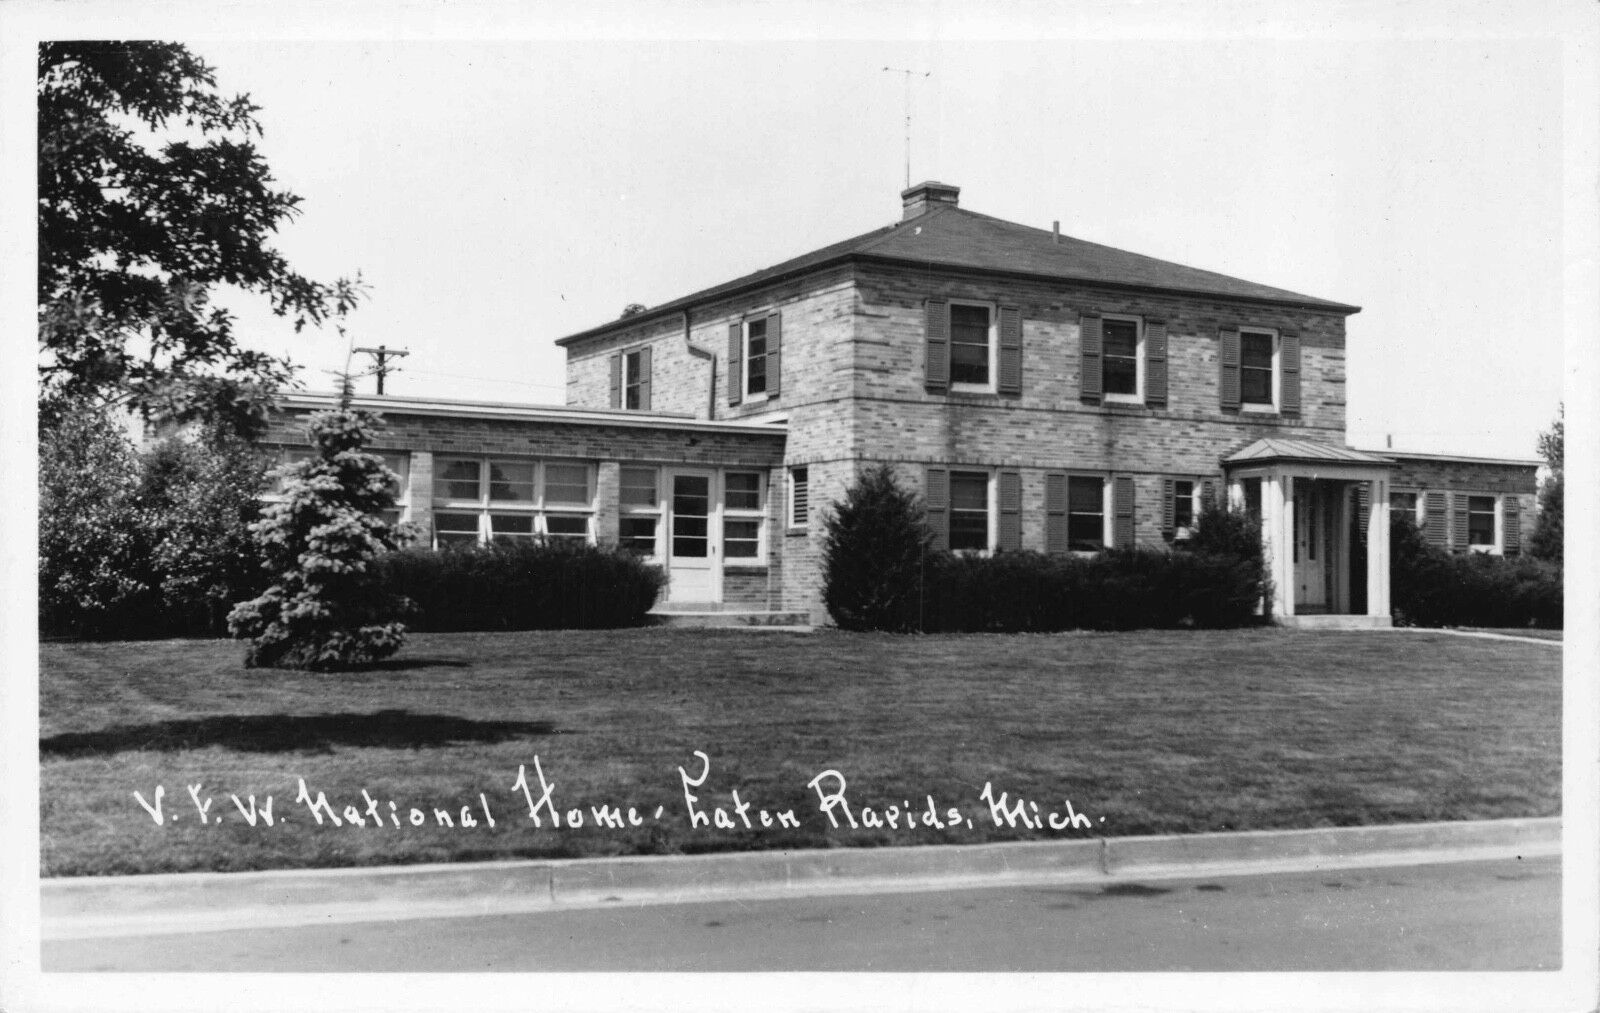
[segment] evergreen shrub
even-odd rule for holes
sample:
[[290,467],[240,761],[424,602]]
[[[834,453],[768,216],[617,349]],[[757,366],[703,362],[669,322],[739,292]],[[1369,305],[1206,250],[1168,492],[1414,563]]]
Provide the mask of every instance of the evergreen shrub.
[[410,599],[417,607],[409,623],[414,629],[433,632],[609,628],[642,625],[667,582],[662,570],[629,552],[562,540],[548,540],[433,550],[415,548],[383,556],[376,564],[376,576],[387,589]]
[[1480,553],[1453,554],[1428,542],[1410,514],[1391,512],[1390,540],[1392,613],[1396,624],[1429,627],[1465,626],[1499,628],[1562,628],[1564,595],[1562,570],[1558,564],[1528,556],[1506,557]]

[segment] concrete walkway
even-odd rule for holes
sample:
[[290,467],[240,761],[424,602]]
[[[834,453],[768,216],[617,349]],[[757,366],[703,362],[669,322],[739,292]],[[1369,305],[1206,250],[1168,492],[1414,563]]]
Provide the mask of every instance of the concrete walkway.
[[46,879],[41,890],[42,935],[47,941],[237,929],[470,917],[609,907],[1083,883],[1104,884],[1200,876],[1308,872],[1554,856],[1560,853],[1560,819],[1550,818],[1278,831],[1115,838],[982,845],[755,852],[684,856],[522,861],[343,869]]

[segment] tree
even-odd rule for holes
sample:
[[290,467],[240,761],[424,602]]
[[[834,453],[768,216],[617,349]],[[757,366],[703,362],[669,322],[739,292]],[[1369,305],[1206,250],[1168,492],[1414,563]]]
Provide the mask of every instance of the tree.
[[232,315],[211,303],[219,285],[268,296],[274,313],[292,320],[296,330],[348,312],[360,295],[359,281],[314,282],[295,272],[267,239],[297,213],[301,198],[278,188],[251,139],[261,134],[249,96],[224,97],[216,91],[213,69],[183,47],[169,42],[42,42],[37,65],[39,257],[37,285],[42,418],[48,425],[86,404],[127,406],[150,416],[178,419],[219,417],[246,434],[263,424],[265,394],[291,377],[288,361],[240,348],[232,331]]
[[920,581],[932,541],[919,500],[898,485],[890,465],[878,465],[863,472],[847,490],[844,501],[835,506],[825,519],[824,570],[824,604],[836,623],[843,629],[909,631],[919,628]]
[[408,601],[385,591],[372,566],[378,555],[401,547],[403,539],[379,514],[393,507],[398,477],[384,466],[381,457],[365,450],[380,421],[374,414],[350,408],[351,382],[347,374],[338,409],[314,414],[307,427],[316,455],[278,470],[285,482],[284,501],[270,505],[252,531],[273,582],[259,598],[237,605],[227,619],[235,638],[250,638],[245,665],[330,671],[361,667],[392,655],[403,643],[405,626],[396,619],[411,608]]
[[625,306],[621,314],[620,319],[626,319],[645,312],[649,309],[644,304],[636,303],[631,303]]
[[1550,429],[1540,434],[1537,448],[1550,469],[1550,474],[1539,493],[1540,512],[1537,526],[1529,541],[1529,551],[1532,556],[1560,563],[1563,559],[1564,541],[1564,403]]

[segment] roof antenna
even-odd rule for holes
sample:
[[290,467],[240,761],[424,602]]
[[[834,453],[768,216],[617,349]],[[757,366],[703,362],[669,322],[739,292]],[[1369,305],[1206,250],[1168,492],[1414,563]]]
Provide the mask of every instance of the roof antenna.
[[910,88],[913,75],[919,74],[924,78],[931,77],[931,72],[923,72],[902,68],[897,68],[885,66],[882,71],[901,73],[905,75],[905,169],[906,189],[910,188],[911,175],[910,170],[911,134],[911,97]]

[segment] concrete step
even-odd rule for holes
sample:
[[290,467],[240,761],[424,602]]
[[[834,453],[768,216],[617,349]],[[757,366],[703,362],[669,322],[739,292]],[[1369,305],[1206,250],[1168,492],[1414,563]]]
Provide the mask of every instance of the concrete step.
[[751,628],[810,629],[809,615],[802,611],[784,611],[721,609],[687,606],[669,603],[654,610],[649,614],[656,624],[684,628]]
[[1355,630],[1388,629],[1392,627],[1392,620],[1390,616],[1378,616],[1323,613],[1277,617],[1278,624],[1290,628],[1321,630]]

